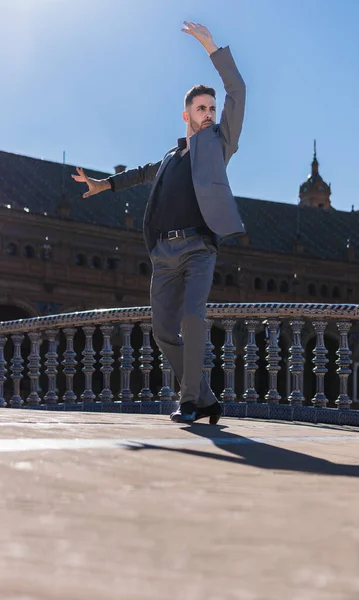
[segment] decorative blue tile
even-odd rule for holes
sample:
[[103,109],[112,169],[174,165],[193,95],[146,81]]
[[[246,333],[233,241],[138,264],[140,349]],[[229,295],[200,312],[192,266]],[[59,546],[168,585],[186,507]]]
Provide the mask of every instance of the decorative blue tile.
[[277,404],[269,404],[269,419],[293,421],[293,408],[291,405]]
[[245,418],[247,410],[247,404],[244,402],[222,402],[221,405],[223,413],[223,416],[230,417]]
[[51,405],[46,405],[46,410],[51,411],[66,411],[64,402],[59,404]]
[[178,402],[172,401],[161,401],[160,414],[169,415],[173,412],[177,410],[178,404]]
[[340,422],[343,425],[359,426],[359,410],[353,410],[349,409],[347,410],[340,410]]
[[305,406],[293,406],[293,420],[295,421],[315,423],[317,422],[317,410],[315,407]]
[[117,413],[122,412],[121,402],[103,402],[102,405],[102,412],[109,413]]
[[266,403],[247,403],[247,418],[253,418],[268,419],[269,417],[269,405]]
[[141,401],[141,412],[145,414],[160,414],[161,410],[160,401],[146,400],[148,401]]
[[101,412],[102,408],[101,402],[84,402],[83,405],[83,411],[86,412]]
[[330,424],[341,424],[341,413],[338,409],[330,408],[317,408],[316,413],[317,423]]
[[81,402],[79,403],[67,403],[63,404],[64,408],[65,411],[80,412],[84,411],[83,410],[83,403]]
[[141,402],[139,401],[122,401],[121,404],[122,409],[121,412],[124,413],[138,414],[141,413]]

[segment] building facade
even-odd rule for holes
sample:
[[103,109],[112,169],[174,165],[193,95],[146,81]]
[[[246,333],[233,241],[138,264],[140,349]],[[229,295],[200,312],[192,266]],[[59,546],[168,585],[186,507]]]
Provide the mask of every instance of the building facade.
[[[149,189],[147,184],[117,193],[108,192],[83,200],[81,187],[70,178],[74,167],[0,151],[0,321],[58,313],[104,308],[148,305],[151,266],[142,237],[142,221]],[[334,210],[330,200],[331,190],[319,174],[319,166],[315,150],[309,179],[300,186],[298,205],[236,197],[246,229],[246,234],[226,240],[221,244],[209,302],[292,302],[359,303],[359,211],[348,212]],[[350,340],[356,370],[359,359],[359,331],[353,328]],[[326,340],[329,353],[336,353],[338,333],[329,325]],[[281,333],[284,363],[291,343],[290,329],[284,325]],[[243,328],[239,323],[235,341],[240,362],[245,342]],[[304,335],[304,346],[309,359],[315,334],[309,329]],[[263,354],[266,344],[265,327],[258,334],[258,344]],[[219,328],[213,335],[216,346],[223,344],[223,332]],[[108,177],[107,173],[88,171],[89,175],[96,178]],[[333,389],[335,372],[327,375],[328,387]],[[285,392],[287,373],[281,383]],[[119,165],[117,173],[125,168]]]

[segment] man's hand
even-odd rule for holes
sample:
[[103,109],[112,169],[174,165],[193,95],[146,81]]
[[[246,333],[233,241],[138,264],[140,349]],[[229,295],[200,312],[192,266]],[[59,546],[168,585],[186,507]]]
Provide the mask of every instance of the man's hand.
[[83,198],[87,198],[94,195],[111,188],[110,182],[106,179],[102,180],[98,180],[88,177],[84,172],[82,168],[76,168],[78,175],[71,174],[73,179],[77,182],[82,182],[86,183],[88,187],[88,191],[83,194]]
[[183,21],[186,28],[182,28],[182,32],[189,34],[196,38],[204,47],[209,54],[211,54],[219,49],[214,42],[211,34],[208,29],[204,26],[198,23],[189,22]]

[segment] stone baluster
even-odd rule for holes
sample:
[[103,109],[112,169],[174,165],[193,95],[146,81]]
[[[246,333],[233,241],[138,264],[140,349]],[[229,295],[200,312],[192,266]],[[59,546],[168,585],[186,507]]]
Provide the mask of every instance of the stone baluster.
[[30,383],[30,393],[27,398],[27,401],[30,406],[37,406],[40,404],[41,400],[38,394],[39,387],[40,367],[41,367],[40,360],[40,347],[42,340],[41,332],[35,331],[31,331],[28,335],[31,342],[31,350],[28,359],[28,367]]
[[120,329],[123,333],[124,339],[123,345],[121,348],[120,364],[121,376],[121,390],[119,393],[119,398],[123,401],[129,401],[133,399],[133,395],[130,388],[130,376],[133,369],[132,363],[135,361],[132,355],[133,351],[131,344],[131,334],[133,327],[133,323],[120,323]]
[[168,401],[172,400],[175,394],[172,390],[171,387],[172,369],[165,355],[161,353],[159,359],[160,357],[160,368],[162,372],[162,386],[158,394],[158,398],[163,401]]
[[203,372],[206,380],[209,386],[211,385],[211,373],[214,366],[214,362],[215,356],[214,351],[213,353],[214,346],[211,341],[211,334],[212,326],[214,321],[211,319],[206,319],[206,337],[205,354]]
[[339,395],[336,401],[336,403],[339,409],[349,409],[352,401],[348,395],[348,378],[351,373],[350,363],[352,363],[351,356],[351,351],[348,345],[348,333],[351,327],[351,323],[348,321],[337,321],[337,327],[340,334],[340,340],[338,349],[336,353],[338,357],[336,361],[338,368],[336,371],[339,377]]
[[150,322],[144,322],[140,324],[143,336],[143,340],[142,345],[140,349],[140,364],[139,368],[142,373],[142,388],[138,395],[141,400],[153,400],[153,394],[150,388],[150,374],[153,368],[152,366],[153,358],[153,352],[150,341],[150,336],[152,325]]
[[222,360],[222,366],[224,373],[224,389],[221,393],[220,396],[223,401],[235,401],[237,398],[234,389],[234,377],[235,371],[236,349],[233,343],[233,329],[237,321],[233,319],[226,319],[221,321],[225,329],[225,339],[224,344],[221,349],[223,352],[221,356]]
[[13,356],[11,362],[11,370],[12,374],[11,377],[13,381],[13,395],[10,401],[10,406],[13,408],[18,408],[22,406],[23,402],[20,393],[20,384],[23,377],[22,372],[24,370],[23,363],[24,361],[21,354],[21,346],[24,336],[22,333],[14,333],[12,337],[14,345],[14,349]]
[[107,403],[112,402],[114,396],[111,389],[111,385],[110,381],[113,370],[112,364],[114,363],[113,354],[114,354],[111,343],[111,336],[113,332],[113,324],[105,324],[100,327],[103,337],[103,344],[102,348],[100,352],[101,357],[100,361],[101,365],[102,365],[100,369],[103,374],[103,388],[99,396],[102,402]]
[[247,344],[244,349],[245,351],[244,359],[246,390],[243,395],[243,400],[247,402],[257,402],[259,396],[255,388],[255,374],[258,367],[257,363],[258,361],[258,347],[256,344],[255,331],[259,321],[251,319],[247,319],[245,323],[248,333],[248,337]]
[[93,391],[92,386],[92,382],[93,374],[95,370],[94,366],[96,361],[94,360],[95,352],[93,346],[93,335],[96,327],[92,326],[84,326],[83,329],[86,338],[85,345],[84,349],[82,353],[83,360],[82,361],[83,366],[82,370],[85,375],[85,387],[84,391],[81,395],[81,398],[84,403],[89,403],[94,402],[96,397]]
[[0,335],[0,407],[6,407],[7,405],[5,400],[4,387],[6,380],[6,375],[7,371],[6,367],[6,363],[4,355],[4,349],[7,339],[5,335]]
[[270,404],[276,404],[280,402],[281,397],[277,389],[277,381],[278,373],[280,369],[279,365],[280,359],[280,347],[278,343],[280,320],[274,318],[264,321],[264,324],[268,327],[269,335],[269,341],[266,354],[267,362],[266,368],[269,374],[269,388],[267,393],[265,396],[265,400]]
[[76,372],[77,361],[76,360],[76,354],[74,350],[74,337],[76,332],[76,328],[66,328],[63,330],[66,337],[66,349],[63,355],[64,359],[62,362],[63,367],[63,372],[66,378],[66,390],[63,396],[63,401],[70,404],[77,402],[77,397],[73,390],[73,379]]
[[289,368],[292,378],[292,389],[288,399],[289,403],[293,406],[301,406],[305,399],[303,393],[303,384],[304,366],[305,360],[303,356],[303,348],[301,344],[301,333],[302,329],[305,324],[305,321],[299,319],[295,319],[289,322],[292,328],[293,336],[293,343],[289,350]]
[[46,336],[49,342],[48,351],[45,356],[46,360],[45,364],[46,368],[45,373],[48,379],[48,390],[44,397],[44,400],[48,406],[52,406],[57,404],[58,398],[56,387],[56,380],[57,374],[58,360],[57,347],[59,342],[57,336],[58,330],[54,329],[50,329],[45,331]]
[[324,333],[327,325],[327,321],[316,320],[312,322],[316,333],[316,345],[313,351],[314,357],[312,361],[315,366],[314,371],[316,378],[316,393],[311,402],[317,407],[325,407],[328,401],[324,391],[324,378],[327,371],[326,365],[329,360],[326,358],[327,352],[324,342]]

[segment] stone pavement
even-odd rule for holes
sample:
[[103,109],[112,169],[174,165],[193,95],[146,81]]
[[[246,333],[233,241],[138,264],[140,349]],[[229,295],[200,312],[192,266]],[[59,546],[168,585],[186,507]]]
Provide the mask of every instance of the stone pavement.
[[189,427],[171,424],[166,416],[119,414],[46,412],[4,409],[0,413],[0,516],[0,600],[342,600],[359,600],[359,428],[223,418],[218,427],[202,423]]

